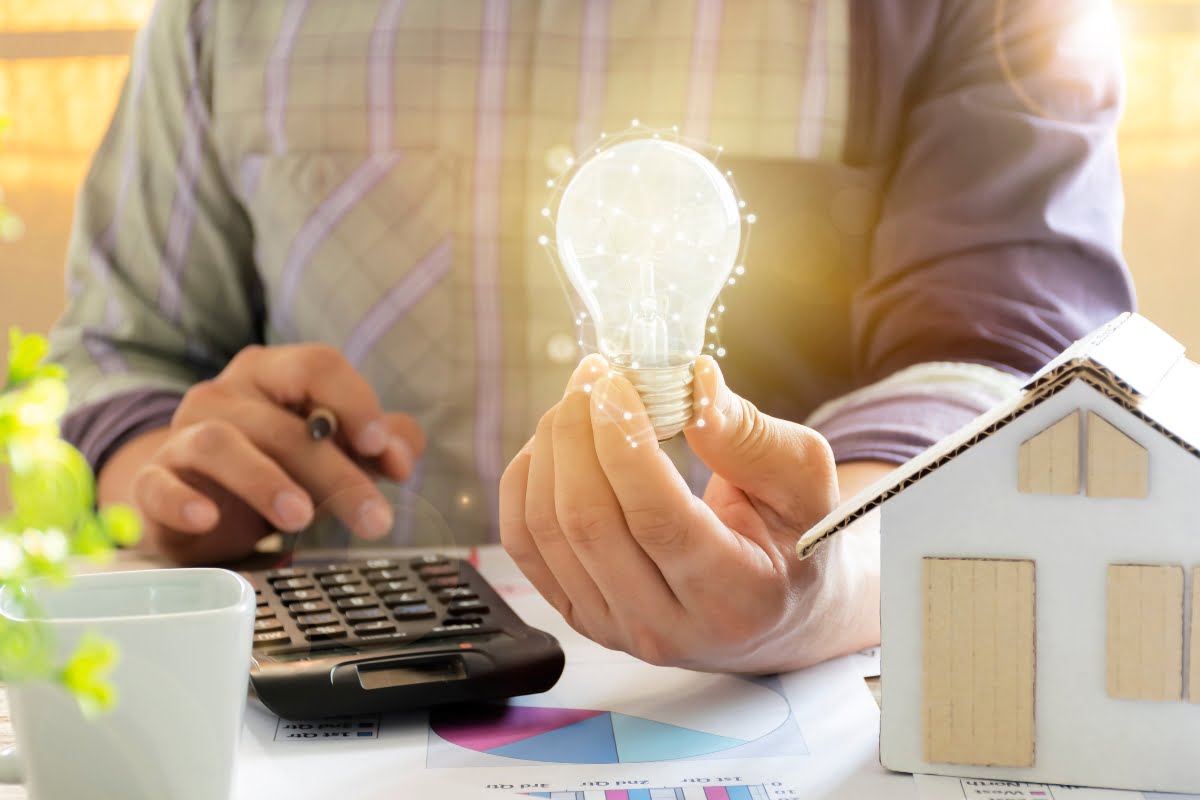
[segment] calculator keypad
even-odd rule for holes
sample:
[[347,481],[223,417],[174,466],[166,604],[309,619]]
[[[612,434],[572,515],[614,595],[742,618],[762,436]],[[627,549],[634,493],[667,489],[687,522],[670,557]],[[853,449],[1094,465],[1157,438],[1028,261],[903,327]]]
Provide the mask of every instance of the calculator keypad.
[[404,561],[386,559],[282,568],[249,575],[255,584],[257,605],[253,648],[266,654],[345,647],[385,647],[414,641],[494,632],[497,628],[487,620],[491,610],[456,561],[440,555],[427,555]]

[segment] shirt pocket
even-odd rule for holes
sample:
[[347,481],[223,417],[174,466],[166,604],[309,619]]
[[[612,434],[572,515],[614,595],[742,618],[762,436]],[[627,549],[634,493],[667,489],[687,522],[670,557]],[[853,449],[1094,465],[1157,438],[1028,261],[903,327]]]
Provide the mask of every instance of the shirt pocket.
[[385,406],[419,415],[433,409],[450,393],[454,361],[456,304],[455,278],[456,246],[454,211],[459,188],[457,160],[435,148],[367,153],[299,153],[249,156],[242,168],[243,195],[255,232],[255,258],[263,292],[267,343],[323,342],[338,348],[373,384]]

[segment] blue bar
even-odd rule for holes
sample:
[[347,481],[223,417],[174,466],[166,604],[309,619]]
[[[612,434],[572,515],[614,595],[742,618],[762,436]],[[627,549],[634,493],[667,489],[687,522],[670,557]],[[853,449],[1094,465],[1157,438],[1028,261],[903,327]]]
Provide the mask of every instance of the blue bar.
[[650,793],[649,789],[636,788],[638,789],[629,789],[628,794],[629,800],[650,800]]
[[737,786],[729,786],[725,787],[728,793],[730,800],[753,800],[748,787],[744,785]]

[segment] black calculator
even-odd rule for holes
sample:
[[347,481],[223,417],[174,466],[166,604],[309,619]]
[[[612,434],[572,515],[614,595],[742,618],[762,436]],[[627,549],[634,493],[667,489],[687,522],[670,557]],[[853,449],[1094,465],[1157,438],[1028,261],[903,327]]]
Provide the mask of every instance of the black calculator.
[[286,719],[307,719],[355,714],[403,711],[455,702],[488,700],[546,691],[554,685],[563,670],[564,656],[555,638],[525,624],[468,562],[439,555],[417,557],[306,565],[243,573],[256,589],[257,608],[250,680],[255,697],[272,712]]

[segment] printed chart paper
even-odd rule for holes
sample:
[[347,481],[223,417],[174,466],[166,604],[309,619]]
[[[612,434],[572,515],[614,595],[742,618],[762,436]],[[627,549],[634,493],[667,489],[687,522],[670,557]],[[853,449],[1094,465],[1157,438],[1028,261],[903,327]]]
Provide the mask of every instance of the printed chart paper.
[[706,674],[649,665],[581,638],[538,595],[498,547],[482,549],[479,569],[527,622],[557,636],[567,655],[567,667],[558,685],[548,693],[468,709],[302,721],[280,720],[252,702],[243,734],[235,799],[249,800],[286,795],[291,800],[422,797],[428,800],[525,796],[561,800],[787,800],[795,798],[916,798],[912,777],[885,772],[877,761],[878,711],[862,679],[863,658],[850,657],[791,674],[761,678]]
[[958,778],[954,777],[917,775],[916,779],[920,800],[1186,800],[1196,796],[1190,795],[1126,791],[1108,789]]

